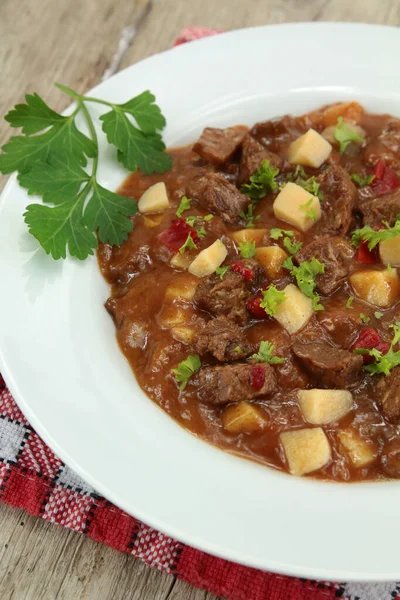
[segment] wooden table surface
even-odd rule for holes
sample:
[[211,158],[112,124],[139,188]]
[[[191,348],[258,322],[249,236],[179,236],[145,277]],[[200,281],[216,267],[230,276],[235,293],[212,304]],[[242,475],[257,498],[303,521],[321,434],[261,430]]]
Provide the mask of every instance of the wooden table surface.
[[[38,91],[55,109],[63,109],[69,101],[51,85],[56,81],[60,81],[82,92],[119,70],[152,54],[169,48],[181,29],[189,24],[231,29],[249,26],[294,21],[351,21],[400,25],[400,0],[100,0],[0,0],[0,117],[12,106],[23,99],[24,93]],[[145,566],[140,561],[119,553],[86,537],[0,504],[0,600],[109,600],[217,600],[214,596]],[[10,131],[3,119],[0,123],[0,146],[10,137]]]

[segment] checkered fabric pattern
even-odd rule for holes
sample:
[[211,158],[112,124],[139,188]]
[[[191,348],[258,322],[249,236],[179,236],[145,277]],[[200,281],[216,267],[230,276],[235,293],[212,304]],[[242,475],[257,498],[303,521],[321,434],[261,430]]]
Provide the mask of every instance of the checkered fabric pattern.
[[[34,515],[84,534],[119,551],[127,553],[142,560],[150,566],[178,577],[197,587],[206,589],[229,600],[325,600],[339,598],[343,600],[400,600],[400,583],[370,584],[336,584],[286,577],[246,567],[211,556],[181,543],[151,528],[118,508],[101,496],[60,460],[35,432],[17,406],[0,374],[0,500],[12,506],[24,509]],[[221,32],[214,29],[191,27],[182,31],[176,45]]]

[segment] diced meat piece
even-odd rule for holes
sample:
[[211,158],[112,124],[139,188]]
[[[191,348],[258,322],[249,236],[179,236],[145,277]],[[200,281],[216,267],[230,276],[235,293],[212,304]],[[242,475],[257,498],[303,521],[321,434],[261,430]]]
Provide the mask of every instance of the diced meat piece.
[[389,166],[397,170],[400,168],[400,160],[398,156],[380,140],[375,138],[370,141],[367,145],[364,151],[364,158],[365,162],[371,166],[374,166],[378,160],[382,160]]
[[382,466],[385,472],[389,477],[396,478],[400,478],[400,439],[396,437],[387,442],[384,446],[382,450],[381,461]]
[[112,246],[108,244],[102,244],[99,249],[102,256],[106,256],[108,263],[108,272],[105,274],[109,280],[122,286],[127,284],[133,278],[140,273],[149,269],[152,265],[152,258],[150,249],[147,244],[142,245],[138,244],[125,244],[120,247]]
[[347,172],[341,167],[337,165],[333,165],[316,178],[320,184],[320,189],[324,196],[324,200],[322,206],[321,229],[326,233],[341,235],[347,234],[352,224],[352,217],[357,198],[357,191]]
[[249,129],[244,126],[237,126],[224,129],[214,128],[209,127],[205,128],[199,140],[194,145],[192,149],[206,161],[216,164],[221,164],[227,162],[232,157],[243,141]]
[[389,421],[398,423],[400,420],[400,368],[397,367],[391,371],[390,375],[381,377],[376,387],[376,400],[385,418]]
[[250,134],[264,146],[274,152],[278,152],[282,150],[285,145],[301,135],[308,129],[304,127],[304,119],[301,118],[297,119],[289,115],[285,115],[284,117],[263,122],[256,123],[250,132]]
[[391,119],[384,128],[379,136],[379,140],[388,148],[393,152],[397,154],[400,150],[400,119]]
[[249,290],[258,290],[266,280],[266,275],[264,267],[254,259],[238,259],[240,260],[235,260],[230,263],[231,268],[233,272],[240,274],[247,283]]
[[229,361],[241,359],[249,354],[252,350],[243,331],[234,323],[224,316],[220,316],[209,321],[205,327],[199,334],[195,343],[196,351],[201,355],[207,353],[211,353],[218,361]]
[[348,351],[332,347],[326,343],[322,342],[315,342],[308,344],[298,342],[293,345],[292,349],[294,353],[309,374],[319,384],[329,387],[344,389],[355,387],[360,381],[362,374],[362,369],[363,361],[362,356],[353,354]]
[[400,190],[399,190],[391,194],[376,198],[372,200],[364,200],[358,207],[363,216],[363,225],[367,224],[374,228],[382,228],[382,221],[388,222],[392,227],[395,221],[400,212]]
[[243,143],[242,148],[242,154],[240,162],[239,179],[240,184],[246,183],[255,172],[261,165],[264,160],[268,160],[271,167],[282,169],[284,162],[282,158],[273,152],[270,151],[252,137],[248,136]]
[[361,322],[358,312],[349,310],[343,306],[343,301],[337,301],[325,306],[325,310],[317,312],[317,317],[320,323],[330,336],[335,344],[347,350],[354,341],[358,334],[358,329]]
[[225,315],[231,320],[241,325],[246,324],[247,320],[246,302],[249,296],[244,279],[236,272],[228,271],[221,281],[219,275],[214,274],[200,283],[195,291],[194,302],[199,308],[207,311],[216,316]]
[[[243,401],[262,396],[269,396],[276,392],[278,388],[274,370],[268,363],[254,365],[241,363],[221,366],[211,366],[203,368],[199,371],[198,378],[198,396],[200,401],[215,405],[223,405]],[[259,381],[254,379],[254,374],[255,370],[262,375],[261,387]]]
[[249,199],[238,191],[238,189],[221,175],[214,173],[208,173],[192,180],[188,187],[188,195],[197,200],[205,208],[221,217],[227,224],[236,224],[240,219],[240,214],[242,211],[246,212],[249,203]]
[[323,263],[325,267],[324,273],[319,275],[315,279],[319,293],[326,296],[332,294],[345,280],[349,273],[349,262],[354,254],[353,246],[342,237],[325,235],[318,238],[309,244],[305,246],[296,254],[295,258],[298,263],[307,261],[311,261],[313,257]]

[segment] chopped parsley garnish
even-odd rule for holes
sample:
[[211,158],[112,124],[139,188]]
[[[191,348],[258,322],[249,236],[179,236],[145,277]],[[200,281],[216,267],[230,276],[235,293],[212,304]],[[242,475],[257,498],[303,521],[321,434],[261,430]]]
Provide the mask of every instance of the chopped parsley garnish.
[[319,198],[321,202],[324,198],[322,193],[320,190],[320,185],[317,181],[315,176],[307,177],[307,175],[303,168],[298,164],[293,174],[288,177],[288,180],[300,186],[307,191],[313,195]]
[[220,279],[222,280],[225,275],[231,268],[228,264],[227,266],[221,267],[217,267],[215,271],[216,274],[219,275]]
[[383,313],[379,311],[375,311],[374,313],[374,317],[379,320],[380,319],[384,316],[384,313]]
[[284,237],[283,244],[284,248],[291,254],[293,255],[297,253],[301,248],[303,244],[301,243],[303,242],[297,242],[293,241],[288,237]]
[[180,254],[184,254],[186,250],[198,249],[197,248],[197,246],[193,239],[192,240],[191,234],[188,234],[188,236],[184,244],[179,248],[179,252]]
[[190,209],[192,200],[188,198],[184,195],[181,200],[178,208],[176,212],[176,216],[179,218],[181,217],[183,212]]
[[400,351],[395,351],[394,348],[400,339],[400,322],[398,321],[391,326],[395,332],[389,350],[386,354],[382,354],[382,352],[376,349],[369,350],[361,348],[357,348],[353,351],[358,354],[368,354],[374,358],[374,362],[368,364],[363,368],[371,374],[380,374],[389,375],[391,370],[392,369],[400,364]]
[[340,148],[340,153],[343,154],[350,143],[353,142],[361,144],[366,140],[360,135],[346,123],[343,119],[343,117],[339,117],[335,129],[334,138],[339,142]]
[[[291,264],[291,275],[295,277],[299,288],[306,296],[312,299],[312,306],[314,311],[324,310],[324,307],[319,303],[320,297],[315,291],[316,284],[315,277],[320,274],[323,274],[325,269],[324,264],[319,261],[315,258],[312,258],[312,260],[307,262],[307,261],[302,262],[299,266],[293,266],[293,261]],[[286,266],[285,261],[282,266]]]
[[373,230],[369,225],[364,226],[363,228],[353,231],[352,236],[352,242],[354,246],[359,247],[362,241],[364,242],[368,242],[368,249],[371,250],[381,242],[390,240],[400,235],[400,219],[398,219],[393,227],[390,227],[388,223],[384,222],[386,228],[378,231]]
[[248,183],[241,186],[241,192],[253,200],[257,201],[265,197],[269,193],[277,188],[277,184],[275,180],[276,177],[279,173],[279,169],[271,167],[268,160],[263,160],[262,164],[250,178]]
[[[20,184],[27,189],[30,195],[40,195],[45,204],[29,204],[23,216],[31,234],[36,238],[47,254],[51,254],[54,259],[65,258],[68,250],[70,255],[82,260],[93,253],[99,241],[119,246],[125,241],[133,227],[132,217],[137,211],[136,201],[115,193],[101,186],[97,178],[99,145],[93,117],[89,112],[85,104],[92,102],[107,106],[108,111],[99,118],[108,141],[115,147],[118,159],[130,172],[139,168],[143,173],[164,172],[172,167],[172,158],[164,152],[165,146],[159,132],[165,128],[166,121],[152,94],[146,91],[122,104],[117,104],[79,94],[65,86],[57,84],[58,88],[74,98],[76,104],[72,114],[64,116],[52,110],[38,94],[26,95],[26,103],[17,105],[5,117],[12,127],[22,127],[22,135],[13,138],[2,148],[3,152],[0,156],[0,172],[7,174],[17,170]],[[86,123],[88,135],[79,129],[78,114]],[[88,159],[93,159],[87,171]]]
[[207,235],[207,232],[203,225],[205,221],[209,221],[211,216],[212,219],[214,215],[206,215],[205,217],[199,216],[190,216],[185,218],[186,222],[192,227],[195,228],[198,235],[201,239]]
[[353,174],[349,177],[354,181],[361,187],[366,187],[364,186],[370,185],[375,178],[375,175],[372,174],[366,177],[361,177],[361,176],[357,174]]
[[304,212],[305,212],[306,216],[315,222],[317,219],[316,209],[311,208],[311,206],[314,200],[314,198],[310,198],[307,202],[299,206],[300,210]]
[[275,284],[271,284],[267,290],[262,291],[263,298],[260,302],[260,306],[266,311],[266,313],[272,316],[276,313],[278,305],[282,303],[286,299],[286,295],[283,291],[279,291],[276,287]]
[[352,306],[352,304],[355,298],[351,294],[347,300],[346,304],[346,308],[350,309],[354,308]]
[[196,371],[200,369],[201,365],[200,357],[196,354],[197,355],[189,355],[186,359],[179,363],[177,368],[170,371],[175,376],[175,380],[180,384],[179,388],[182,392],[188,383],[189,380],[193,375]]
[[359,314],[361,315],[359,315],[362,322],[366,324],[370,322],[370,317],[367,316],[362,313]]
[[260,215],[254,216],[254,206],[252,202],[248,207],[247,212],[242,211],[240,212],[240,216],[245,222],[246,220],[246,228],[250,228],[254,227],[256,222],[260,220]]
[[239,346],[237,346],[234,348],[234,352],[240,354],[238,353],[242,354],[243,353],[243,349]]
[[252,258],[255,256],[256,252],[256,245],[254,241],[252,242],[243,242],[239,244],[238,249],[241,254],[244,258]]
[[277,240],[284,236],[290,237],[294,237],[294,232],[290,230],[285,230],[278,228],[272,228],[270,231],[270,235],[271,239],[276,240]]
[[286,269],[290,271],[294,268],[293,260],[291,256],[289,257],[288,257],[283,261],[282,266]]
[[282,364],[285,359],[277,356],[273,355],[274,350],[274,346],[271,342],[267,341],[261,341],[260,344],[258,353],[252,355],[250,358],[258,361],[259,362],[266,362],[270,364]]
[[203,221],[207,222],[213,219],[214,217],[214,215],[212,214],[208,214],[203,217],[202,216]]

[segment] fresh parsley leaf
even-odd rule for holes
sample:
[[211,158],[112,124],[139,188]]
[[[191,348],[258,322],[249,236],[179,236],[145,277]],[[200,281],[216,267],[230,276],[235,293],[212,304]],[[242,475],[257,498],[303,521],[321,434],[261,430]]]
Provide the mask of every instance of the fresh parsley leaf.
[[241,192],[256,201],[262,199],[270,192],[278,188],[275,179],[279,173],[279,169],[271,167],[268,160],[263,160],[262,164],[250,178],[249,183],[245,184],[241,186]]
[[363,177],[357,174],[353,174],[349,176],[351,177],[350,178],[357,183],[360,187],[364,187],[371,184],[374,180],[376,176],[372,174],[366,177]]
[[346,308],[350,309],[354,308],[352,306],[352,304],[355,298],[351,294],[347,300],[346,304]]
[[294,236],[294,232],[290,230],[285,230],[278,228],[271,228],[270,232],[270,236],[272,240],[277,240],[284,236],[290,237],[290,238]]
[[384,223],[387,228],[377,231],[373,230],[369,225],[363,227],[352,232],[352,242],[354,246],[359,247],[362,241],[368,242],[368,249],[371,250],[381,242],[390,240],[400,235],[400,220],[399,218],[391,228],[387,222]]
[[202,225],[205,221],[209,221],[211,219],[205,219],[211,215],[206,215],[206,217],[198,216],[192,216],[186,217],[186,221],[191,227],[195,228],[198,235],[201,239],[207,235],[207,231],[206,230]]
[[261,341],[260,344],[258,353],[252,355],[250,358],[258,361],[259,362],[266,362],[270,364],[283,364],[285,359],[277,356],[273,355],[274,350],[274,346],[271,342],[267,341]]
[[307,177],[307,175],[303,168],[298,164],[294,172],[294,173],[288,176],[288,181],[295,183],[300,186],[308,192],[315,196],[319,198],[320,201],[323,201],[324,197],[322,192],[320,189],[320,185],[317,180],[315,176]]
[[181,217],[183,212],[190,209],[192,200],[188,198],[184,195],[181,200],[178,208],[176,212],[176,216],[179,218]]
[[246,220],[246,228],[250,228],[254,227],[256,222],[260,220],[260,215],[254,216],[254,207],[252,202],[248,207],[247,212],[242,211],[240,212],[240,216],[245,222]]
[[392,272],[393,270],[393,269],[390,263],[388,263],[387,266],[387,270],[388,272]]
[[[101,118],[109,140],[117,146],[119,159],[132,169],[139,165],[144,172],[163,171],[171,165],[171,158],[163,152],[164,146],[159,132],[165,125],[165,120],[151,92],[145,92],[123,104],[119,105],[81,95],[63,85],[56,85],[75,99],[76,106],[71,115],[65,116],[55,113],[37,94],[27,95],[25,104],[18,104],[6,116],[6,120],[14,127],[21,127],[24,135],[14,137],[2,148],[3,152],[0,156],[0,171],[5,174],[17,171],[20,184],[27,189],[28,194],[42,196],[44,204],[32,204],[27,207],[24,217],[31,233],[54,259],[65,258],[67,252],[81,260],[92,254],[97,245],[96,233],[100,241],[120,245],[134,227],[131,218],[137,211],[136,201],[114,193],[101,186],[97,180],[98,156],[98,140],[92,117],[86,107],[86,102],[94,102],[107,105],[112,110]],[[88,137],[77,128],[76,117],[80,113],[84,116],[89,132]],[[87,165],[89,157],[93,159],[89,173],[84,169]]]
[[212,214],[208,214],[203,217],[202,216],[203,221],[207,222],[213,219],[214,217],[214,215]]
[[198,249],[197,248],[197,246],[194,241],[191,235],[192,234],[188,234],[187,238],[184,244],[179,248],[179,252],[180,254],[184,254],[186,250]]
[[267,290],[262,291],[263,298],[260,302],[260,306],[270,315],[273,316],[276,312],[278,305],[282,303],[286,299],[286,295],[283,291],[279,291],[276,287],[275,284],[271,284]]
[[170,371],[175,376],[175,380],[180,384],[179,388],[182,392],[185,389],[190,379],[196,371],[200,369],[201,365],[201,361],[199,355],[190,355],[183,361],[179,363],[177,368]]
[[217,267],[215,273],[220,276],[221,281],[225,275],[231,268],[229,265],[227,266],[221,267]]
[[400,364],[400,351],[393,350],[400,338],[400,322],[396,321],[391,327],[394,329],[394,334],[389,351],[385,354],[375,349],[370,350],[359,348],[357,348],[353,351],[358,354],[368,354],[374,358],[374,361],[363,368],[371,374],[380,374],[389,375],[392,369]]
[[243,349],[239,346],[237,346],[234,348],[234,352],[239,353],[237,354],[241,354],[243,353]]
[[314,200],[314,198],[310,198],[307,202],[299,206],[300,210],[304,212],[305,212],[306,216],[315,222],[317,220],[317,216],[316,211],[313,207],[312,209],[311,206]]
[[243,242],[239,244],[238,249],[241,254],[244,258],[252,258],[255,256],[256,252],[256,247],[255,242]]
[[366,324],[370,322],[370,317],[367,316],[362,313],[359,314],[360,318],[364,324],[365,322]]
[[297,253],[301,248],[303,244],[301,243],[303,242],[297,242],[293,241],[288,237],[284,237],[283,244],[284,248],[291,254],[293,255]]
[[207,234],[207,233],[204,227],[199,227],[195,229],[199,237],[202,238],[206,236]]
[[317,311],[319,310],[323,310],[323,306],[319,303],[320,297],[315,291],[316,284],[315,277],[320,274],[323,274],[325,269],[324,264],[318,261],[314,256],[311,261],[304,261],[298,266],[293,266],[291,269],[291,275],[295,277],[299,288],[306,296],[312,299],[313,306],[313,310]]
[[343,120],[343,117],[339,117],[335,129],[334,138],[339,142],[340,148],[340,153],[343,154],[350,143],[353,142],[360,144],[364,143],[364,138],[360,135]]
[[375,311],[374,313],[374,317],[379,320],[380,319],[384,316],[384,313],[383,313],[379,311]]

